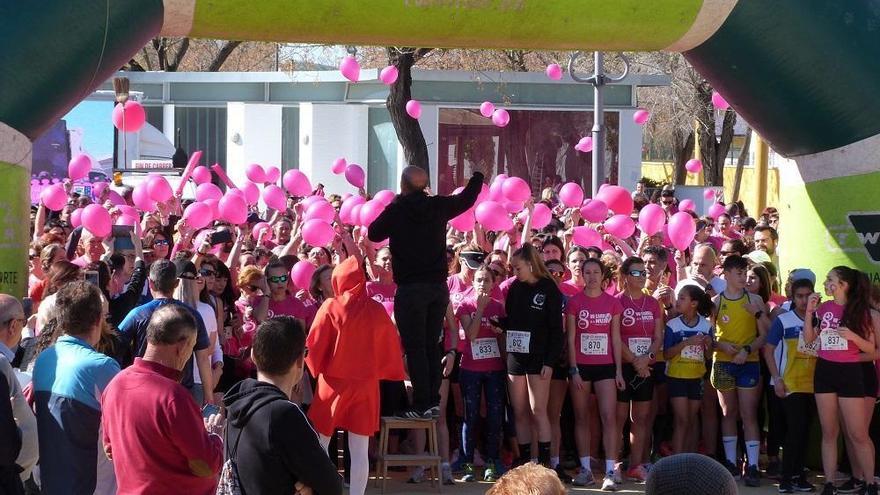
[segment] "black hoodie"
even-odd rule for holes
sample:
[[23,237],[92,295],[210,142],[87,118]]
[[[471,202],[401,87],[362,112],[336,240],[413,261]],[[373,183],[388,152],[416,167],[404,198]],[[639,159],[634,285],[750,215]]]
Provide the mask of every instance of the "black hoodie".
[[295,494],[294,486],[298,481],[311,488],[315,495],[341,495],[343,491],[342,480],[326,452],[320,445],[317,435],[298,406],[289,401],[287,396],[274,385],[247,378],[233,386],[226,394],[223,401],[226,408],[228,421],[225,443],[225,450],[227,459],[235,449],[235,459],[243,493],[248,495],[271,494]]
[[429,196],[422,190],[403,195],[398,195],[369,227],[368,236],[371,241],[378,242],[388,239],[392,256],[393,279],[398,285],[410,283],[445,283],[447,277],[448,267],[446,259],[446,234],[447,222],[473,206],[482,188],[483,174],[476,171],[462,192],[448,196]]

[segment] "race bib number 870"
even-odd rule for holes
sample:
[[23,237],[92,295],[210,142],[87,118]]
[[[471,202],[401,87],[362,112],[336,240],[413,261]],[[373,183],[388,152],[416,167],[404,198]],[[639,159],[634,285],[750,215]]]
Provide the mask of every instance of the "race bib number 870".
[[581,340],[580,345],[582,354],[587,355],[594,355],[603,356],[608,354],[608,334],[590,333],[583,333],[581,336]]

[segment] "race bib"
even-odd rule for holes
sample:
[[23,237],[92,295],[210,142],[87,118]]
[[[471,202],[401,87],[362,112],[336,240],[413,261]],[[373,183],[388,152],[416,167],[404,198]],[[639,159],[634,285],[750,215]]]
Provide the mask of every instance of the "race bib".
[[647,355],[652,341],[650,338],[642,337],[637,338],[628,338],[628,346],[630,350],[634,355],[638,357]]
[[531,335],[530,332],[522,331],[507,331],[506,346],[507,353],[530,353],[530,339]]
[[592,333],[581,333],[581,353],[585,355],[598,355],[603,356],[608,354],[608,334]]
[[835,329],[827,329],[822,331],[820,335],[821,345],[821,349],[824,351],[844,351],[848,350],[848,341],[842,337],[840,335]]
[[805,342],[803,333],[800,333],[798,339],[797,351],[801,354],[814,357],[817,356],[817,351],[818,343],[815,339],[812,343],[808,344]]
[[702,362],[704,359],[704,349],[702,345],[687,345],[682,349],[681,353],[681,357],[684,359]]
[[473,360],[482,360],[496,358],[500,358],[500,351],[497,340],[496,338],[480,338],[471,341],[471,352]]

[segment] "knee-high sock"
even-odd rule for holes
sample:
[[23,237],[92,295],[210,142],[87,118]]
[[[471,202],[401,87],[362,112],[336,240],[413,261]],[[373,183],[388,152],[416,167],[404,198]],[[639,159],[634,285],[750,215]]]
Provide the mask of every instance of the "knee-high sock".
[[348,439],[348,444],[351,455],[350,488],[349,495],[363,495],[365,491],[369,475],[369,466],[368,451],[369,437],[355,434],[349,432]]

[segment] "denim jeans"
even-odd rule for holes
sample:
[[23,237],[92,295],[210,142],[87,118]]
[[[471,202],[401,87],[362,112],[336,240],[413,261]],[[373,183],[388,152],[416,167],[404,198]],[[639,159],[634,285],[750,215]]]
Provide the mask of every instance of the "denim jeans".
[[406,356],[406,362],[413,389],[413,408],[421,412],[439,404],[439,391],[441,379],[441,357],[438,344],[440,340],[443,322],[449,300],[448,288],[445,283],[411,283],[398,286],[395,297],[394,314]]
[[505,371],[477,372],[461,369],[459,379],[464,405],[464,424],[462,428],[462,448],[465,462],[472,463],[474,458],[474,448],[476,444],[476,425],[479,418],[482,393],[485,389],[487,409],[487,428],[486,459],[498,461],[499,457],[499,450],[505,409],[505,396],[507,375]]

